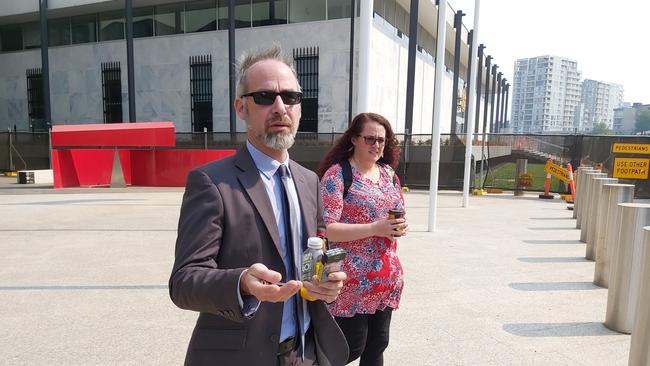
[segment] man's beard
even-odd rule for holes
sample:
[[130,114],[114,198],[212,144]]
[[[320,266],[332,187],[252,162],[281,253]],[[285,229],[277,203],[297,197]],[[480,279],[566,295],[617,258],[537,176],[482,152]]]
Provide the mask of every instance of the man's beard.
[[[256,136],[258,140],[262,142],[266,146],[272,149],[279,150],[284,150],[288,149],[293,146],[295,141],[295,137],[297,132],[297,123],[291,123],[290,133],[277,132],[273,133],[269,132],[262,132]],[[272,124],[272,121],[267,122]]]

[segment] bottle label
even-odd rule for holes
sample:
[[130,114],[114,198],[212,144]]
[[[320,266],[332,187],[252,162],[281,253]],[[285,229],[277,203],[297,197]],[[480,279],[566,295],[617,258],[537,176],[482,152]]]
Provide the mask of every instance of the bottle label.
[[303,255],[302,267],[301,278],[302,281],[311,281],[311,279],[313,275],[313,254],[310,252],[305,252]]

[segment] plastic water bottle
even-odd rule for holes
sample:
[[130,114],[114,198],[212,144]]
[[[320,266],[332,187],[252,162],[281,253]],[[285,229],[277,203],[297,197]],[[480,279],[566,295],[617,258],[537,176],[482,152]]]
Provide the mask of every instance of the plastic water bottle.
[[[320,273],[322,270],[322,264],[321,260],[323,253],[323,240],[319,237],[309,237],[307,243],[307,248],[303,253],[301,265],[301,281],[306,282],[311,282],[314,275]],[[304,287],[300,289],[300,295],[305,299],[309,301],[313,301],[317,299],[311,296]]]

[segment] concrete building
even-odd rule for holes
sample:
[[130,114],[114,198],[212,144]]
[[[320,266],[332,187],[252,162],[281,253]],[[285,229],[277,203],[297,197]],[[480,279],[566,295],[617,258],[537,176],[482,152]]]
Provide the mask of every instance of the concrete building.
[[650,104],[634,103],[630,106],[629,104],[622,107],[616,108],[613,111],[613,130],[616,134],[627,135],[632,135],[642,132],[644,131],[637,131],[635,126],[637,114],[643,110],[650,110]]
[[514,133],[566,133],[575,131],[576,109],[580,101],[580,73],[577,68],[577,62],[565,58],[554,56],[541,56],[517,60],[515,64],[512,100],[512,127]]
[[[355,23],[354,66],[350,69],[350,0],[237,0],[235,8],[235,55],[278,42],[294,60],[305,93],[301,132],[342,132],[348,126],[348,80],[353,79],[352,112],[373,111],[383,114],[394,124],[397,133],[405,132],[406,88],[410,0],[359,0]],[[228,0],[179,1],[159,0],[133,0],[133,29],[135,108],[137,121],[174,121],[178,132],[204,131],[230,132],[228,28]],[[50,0],[48,10],[48,47],[52,124],[117,122],[129,120],[126,37],[124,0]],[[5,1],[0,9],[0,129],[35,130],[44,128],[39,11],[38,1]],[[415,77],[412,134],[430,134],[432,123],[436,21],[437,8],[432,0],[420,0]],[[448,6],[443,115],[450,121],[454,52],[453,10]],[[462,27],[459,76],[466,80],[468,58],[467,29]],[[245,132],[244,123],[237,123],[236,131]],[[443,124],[442,131],[448,131],[450,124]]]
[[595,123],[605,123],[610,130],[613,127],[614,109],[622,106],[623,100],[623,86],[618,84],[603,82],[589,79],[585,79],[582,83],[581,104],[582,116],[578,119],[579,123],[576,126],[578,132],[591,132]]

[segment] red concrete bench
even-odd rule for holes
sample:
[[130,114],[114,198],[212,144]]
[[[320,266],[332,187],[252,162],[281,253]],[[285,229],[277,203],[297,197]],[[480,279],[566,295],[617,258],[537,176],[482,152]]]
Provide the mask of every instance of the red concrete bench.
[[175,146],[175,130],[172,122],[137,122],[133,123],[65,125],[55,125],[52,129],[52,155],[54,179],[54,188],[102,186],[117,186],[124,185],[173,187],[184,186],[187,174],[194,167],[234,154],[235,150],[209,150],[169,149]]

